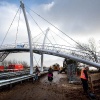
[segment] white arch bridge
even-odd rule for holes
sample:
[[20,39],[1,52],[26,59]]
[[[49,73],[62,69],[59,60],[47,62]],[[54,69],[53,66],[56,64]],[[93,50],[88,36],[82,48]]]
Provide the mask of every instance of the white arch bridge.
[[[46,45],[45,40],[47,36],[47,32],[48,34],[49,29],[46,30],[46,32],[43,43],[44,44],[40,43],[33,43],[32,40],[31,33],[29,25],[26,14],[25,9],[25,7],[22,1],[20,1],[20,6],[22,9],[24,16],[26,24],[28,36],[29,43],[21,43],[20,47],[17,45],[20,45],[16,43],[11,45],[3,45],[3,43],[5,39],[4,37],[4,39],[1,45],[0,50],[0,61],[2,62],[10,53],[25,52],[30,52],[30,74],[34,73],[33,72],[33,52],[36,53],[40,54],[41,56],[41,67],[43,72],[43,54],[46,54],[53,55],[65,58],[67,58],[83,63],[99,68],[100,68],[99,59],[99,58],[98,54],[96,54],[98,58],[98,63],[94,62],[92,55],[89,54],[88,51],[86,51],[82,52],[82,51],[76,48],[62,45],[54,44],[47,44]],[[51,23],[47,21],[48,23],[58,30],[64,34],[69,38],[75,42],[77,43],[77,42],[63,32],[52,24]],[[40,17],[46,21],[46,20],[39,15],[38,14],[36,14]],[[5,36],[6,37],[7,34],[10,28],[9,28]],[[40,27],[38,28],[42,31]],[[10,27],[12,25],[11,23]],[[20,20],[20,17],[19,18]],[[19,24],[18,25],[19,27]],[[17,40],[17,37],[16,38]]]
[[[97,68],[100,68],[100,64],[95,62],[93,62],[92,56],[88,56],[89,54],[85,52],[83,52],[78,49],[72,48],[68,46],[69,47],[62,45],[56,45],[56,44],[52,46],[51,44],[45,44],[43,48],[43,45],[38,43],[33,43],[32,46],[32,50],[33,52],[41,55],[43,54],[47,54],[61,57],[71,59],[85,64],[93,66]],[[18,47],[14,45],[2,45],[2,47],[0,49],[0,60],[1,62],[11,53],[25,52],[29,52],[30,51],[28,43],[24,44],[22,43],[19,48],[19,45]]]

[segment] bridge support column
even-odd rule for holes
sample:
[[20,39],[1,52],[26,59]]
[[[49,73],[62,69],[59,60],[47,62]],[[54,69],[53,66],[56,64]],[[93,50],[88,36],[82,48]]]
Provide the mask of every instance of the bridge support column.
[[72,83],[76,81],[76,64],[72,63],[74,64],[68,64],[67,70],[67,74],[69,83]]
[[[44,46],[45,42],[48,32],[48,31],[51,29],[47,28],[46,32],[43,43],[42,49],[44,49]],[[41,55],[41,71],[43,71],[43,52]]]
[[41,54],[41,70],[43,73],[43,54]]

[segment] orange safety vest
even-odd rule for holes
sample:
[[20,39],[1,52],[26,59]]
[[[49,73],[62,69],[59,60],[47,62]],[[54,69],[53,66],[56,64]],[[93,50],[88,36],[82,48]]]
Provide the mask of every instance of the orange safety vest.
[[85,68],[84,67],[81,71],[81,73],[80,78],[88,80],[87,79],[85,76],[84,72]]

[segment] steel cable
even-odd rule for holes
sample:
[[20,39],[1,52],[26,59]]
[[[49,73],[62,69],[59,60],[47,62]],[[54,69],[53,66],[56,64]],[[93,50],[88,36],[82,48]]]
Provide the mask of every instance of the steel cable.
[[11,23],[8,29],[2,42],[0,46],[0,49],[3,44],[8,33],[13,23],[18,12],[20,8],[21,7],[19,7]]
[[15,42],[15,47],[17,43],[17,38],[19,25],[20,18],[21,12],[21,7],[20,10],[19,16],[17,29]]
[[[30,14],[29,11],[28,13],[34,21],[39,28],[42,32],[44,34],[45,36],[45,34],[38,24]],[[47,38],[52,45],[53,45],[49,38],[47,36]]]
[[57,27],[44,18],[40,15],[31,9],[26,5],[27,8],[29,9],[38,16],[44,20],[51,25],[62,33],[73,41],[80,46],[85,50],[90,52],[92,51],[90,51],[85,48],[79,43],[69,36]]

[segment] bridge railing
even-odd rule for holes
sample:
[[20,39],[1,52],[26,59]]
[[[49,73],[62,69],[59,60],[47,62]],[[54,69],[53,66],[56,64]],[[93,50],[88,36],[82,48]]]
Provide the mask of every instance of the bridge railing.
[[[41,49],[55,51],[53,52],[66,54],[78,57],[82,59],[84,59],[90,61],[95,62],[95,61],[94,57],[90,54],[89,53],[88,51],[82,51],[79,49],[72,47],[62,45],[58,45],[54,44],[56,45],[45,44],[43,49],[41,44],[36,44],[38,45],[33,45],[33,48]],[[100,62],[100,56],[97,55],[100,53],[98,53],[96,54],[98,58],[98,62]]]
[[86,60],[93,61],[93,57],[88,53],[84,51],[85,52],[83,52],[76,48],[71,47],[67,46],[69,47],[62,45],[53,45],[53,46],[49,44],[50,45],[46,44],[45,43],[44,47],[43,49],[41,44],[36,44],[38,45],[33,45],[33,48],[38,49],[49,50],[53,51],[57,53],[61,53],[70,55],[78,57],[82,57],[81,58]]
[[[78,57],[82,59],[83,59],[95,62],[94,57],[93,59],[92,55],[89,54],[88,51],[81,51],[80,49],[73,47],[63,45],[53,44],[47,43],[43,45],[42,43],[33,43],[32,45],[33,49],[46,50],[50,50],[57,53],[61,53],[70,55]],[[8,45],[4,45],[0,48],[2,49],[7,48],[29,48],[29,44],[27,43],[20,43],[16,45],[14,44]],[[98,56],[98,61],[100,61],[100,57],[98,55],[97,58]],[[97,55],[99,54],[98,52]]]

